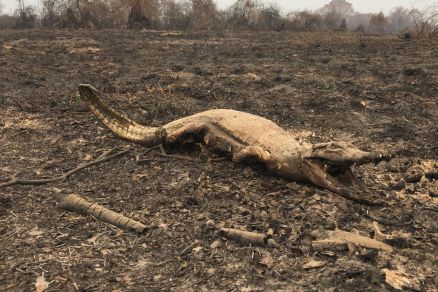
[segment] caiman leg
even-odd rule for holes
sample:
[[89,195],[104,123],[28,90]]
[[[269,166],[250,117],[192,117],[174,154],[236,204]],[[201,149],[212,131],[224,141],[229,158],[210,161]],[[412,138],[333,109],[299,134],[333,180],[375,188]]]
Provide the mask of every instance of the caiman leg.
[[203,136],[208,130],[208,128],[209,128],[207,123],[203,121],[196,121],[198,122],[193,122],[182,126],[178,129],[170,132],[169,131],[166,139],[166,143],[172,144],[186,141],[188,138],[196,136],[197,137]]
[[233,161],[236,162],[243,162],[254,161],[254,160],[267,163],[271,162],[273,160],[271,154],[267,151],[261,147],[257,146],[247,146],[237,152],[233,153]]
[[218,133],[215,131],[210,131],[212,132],[207,132],[204,136],[204,143],[209,147],[217,151],[218,151],[231,154],[235,153],[236,151],[240,151],[244,146],[234,138],[231,136],[222,133]]
[[187,124],[179,129],[173,131],[169,131],[166,142],[171,143],[187,141],[191,137],[195,136],[199,139],[202,139],[207,146],[212,149],[219,152],[231,154],[232,160],[235,162],[244,162],[249,163],[256,162],[260,162],[266,165],[273,165],[277,166],[277,164],[272,157],[269,151],[267,151],[261,147],[257,146],[247,146],[225,130],[218,126],[208,121],[202,120]]
[[234,161],[243,161],[253,157],[260,161],[270,153],[265,153],[260,147],[246,146],[233,136],[224,130],[208,121],[198,121],[186,125],[169,133],[167,137],[167,143],[173,143],[186,141],[191,137],[196,137],[201,140],[210,148],[225,153],[232,154]]

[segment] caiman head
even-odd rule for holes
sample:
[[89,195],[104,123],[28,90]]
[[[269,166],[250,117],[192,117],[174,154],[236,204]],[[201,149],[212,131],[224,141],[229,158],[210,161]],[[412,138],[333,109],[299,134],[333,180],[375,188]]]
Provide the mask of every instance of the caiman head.
[[305,178],[314,184],[339,194],[345,196],[358,186],[357,181],[351,169],[352,165],[358,165],[373,162],[378,162],[382,160],[388,160],[390,156],[379,153],[362,151],[349,142],[337,141],[333,142],[314,144],[309,152],[302,155],[302,159],[301,168]]

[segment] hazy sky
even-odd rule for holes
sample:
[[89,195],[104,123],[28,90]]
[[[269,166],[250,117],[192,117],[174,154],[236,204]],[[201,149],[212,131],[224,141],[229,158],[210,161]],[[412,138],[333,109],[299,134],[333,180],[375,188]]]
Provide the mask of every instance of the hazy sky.
[[[353,4],[355,11],[360,12],[378,12],[382,11],[386,13],[396,6],[403,6],[407,8],[414,6],[419,8],[430,5],[437,2],[436,0],[346,0]],[[330,2],[330,0],[271,0],[263,1],[265,3],[275,3],[279,5],[284,11],[301,10],[307,9],[312,10],[317,9],[321,7]],[[226,7],[230,5],[236,1],[234,0],[217,0],[216,2],[221,8]]]
[[[353,4],[354,8],[357,12],[378,12],[382,11],[388,13],[393,8],[397,6],[403,6],[407,8],[412,8],[413,6],[417,8],[422,8],[438,1],[436,0],[347,0]],[[311,10],[319,8],[331,0],[264,0],[263,3],[276,3],[282,8],[283,12],[288,12],[294,10],[302,10],[307,9]],[[5,12],[12,12],[17,5],[17,0],[0,0],[4,4]],[[220,8],[226,8],[235,2],[235,0],[216,0],[216,2]],[[29,4],[34,5],[40,1],[36,0],[24,0],[25,4]]]

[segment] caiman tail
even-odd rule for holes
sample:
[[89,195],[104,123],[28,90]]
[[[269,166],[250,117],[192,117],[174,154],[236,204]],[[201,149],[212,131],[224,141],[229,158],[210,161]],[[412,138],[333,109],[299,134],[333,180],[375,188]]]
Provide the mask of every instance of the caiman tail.
[[128,140],[147,145],[151,147],[163,143],[165,140],[167,135],[165,129],[158,127],[149,127],[141,125],[127,118],[122,116],[111,109],[99,100],[99,91],[89,84],[82,84],[78,86],[79,93],[82,99],[86,101],[90,109],[97,117],[100,120],[112,131],[119,136]]

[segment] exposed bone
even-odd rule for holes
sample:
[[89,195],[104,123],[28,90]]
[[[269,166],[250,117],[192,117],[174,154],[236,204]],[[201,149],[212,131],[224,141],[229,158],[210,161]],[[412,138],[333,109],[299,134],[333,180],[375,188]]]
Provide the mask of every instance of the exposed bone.
[[389,252],[393,252],[393,247],[385,243],[360,235],[340,230],[333,231],[328,231],[328,238],[322,240],[312,241],[312,247],[317,250],[323,250],[327,249],[332,250],[346,250],[349,248],[348,244],[351,243],[357,246],[366,248],[379,250]]

